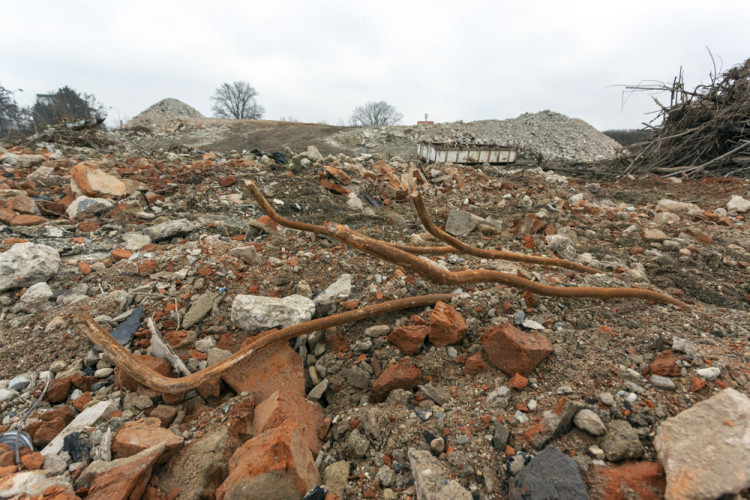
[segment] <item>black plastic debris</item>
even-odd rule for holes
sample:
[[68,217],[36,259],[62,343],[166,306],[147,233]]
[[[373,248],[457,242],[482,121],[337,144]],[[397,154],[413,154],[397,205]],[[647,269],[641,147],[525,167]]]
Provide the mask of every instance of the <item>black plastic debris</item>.
[[329,491],[326,486],[316,486],[316,487],[308,491],[303,500],[324,500]]
[[82,457],[83,453],[82,447],[80,441],[80,437],[78,432],[73,432],[63,437],[63,444],[62,451],[67,452],[71,458],[74,463],[80,461]]
[[430,432],[425,430],[424,432],[423,430],[423,436],[427,444],[430,444],[433,440],[437,439],[437,436],[436,436]]
[[270,155],[274,162],[280,165],[284,165],[288,163],[288,160],[284,154],[277,152],[275,152]]
[[132,339],[139,328],[144,315],[144,310],[142,306],[138,305],[134,309],[130,316],[124,321],[118,325],[115,329],[111,331],[111,335],[122,345],[127,345]]

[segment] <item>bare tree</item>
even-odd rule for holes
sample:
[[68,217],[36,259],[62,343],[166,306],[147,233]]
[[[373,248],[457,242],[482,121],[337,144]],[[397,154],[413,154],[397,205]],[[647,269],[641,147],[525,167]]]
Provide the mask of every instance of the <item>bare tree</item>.
[[403,117],[403,115],[397,111],[395,107],[383,101],[377,102],[367,102],[365,105],[356,107],[350,119],[353,126],[371,126],[394,125],[400,122]]
[[256,102],[257,91],[247,82],[241,81],[236,81],[232,83],[224,83],[216,90],[212,99],[214,102],[213,110],[216,117],[234,119],[261,119],[265,111],[263,107]]

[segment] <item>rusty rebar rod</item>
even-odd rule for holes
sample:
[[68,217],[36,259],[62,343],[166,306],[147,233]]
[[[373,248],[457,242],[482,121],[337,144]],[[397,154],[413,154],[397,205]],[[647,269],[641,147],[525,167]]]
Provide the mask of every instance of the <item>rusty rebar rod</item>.
[[435,225],[429,216],[425,203],[418,189],[413,188],[410,195],[411,201],[423,225],[430,234],[454,248],[464,253],[482,258],[495,259],[541,265],[559,267],[577,271],[596,274],[603,272],[594,268],[564,259],[525,254],[506,251],[483,249],[469,245],[441,230]]
[[439,301],[449,301],[453,294],[433,294],[393,300],[326,317],[313,320],[278,330],[266,331],[253,338],[234,353],[224,360],[200,371],[181,378],[171,378],[160,374],[142,365],[127,348],[121,345],[97,322],[86,311],[75,315],[74,321],[81,331],[121,369],[141,384],[158,391],[171,394],[179,393],[199,386],[214,379],[273,344],[284,341],[319,330],[354,322],[374,316],[401,310],[432,305]]
[[430,280],[441,284],[460,285],[469,283],[492,282],[510,286],[544,296],[578,298],[633,298],[686,307],[686,304],[670,296],[655,291],[637,288],[562,287],[546,285],[499,271],[482,269],[478,270],[452,271],[441,268],[425,258],[414,255],[390,244],[370,237],[339,224],[321,226],[291,221],[280,216],[270,205],[253,181],[246,181],[246,185],[258,204],[273,221],[280,225],[294,229],[322,234],[340,241],[368,254],[395,264],[404,266]]

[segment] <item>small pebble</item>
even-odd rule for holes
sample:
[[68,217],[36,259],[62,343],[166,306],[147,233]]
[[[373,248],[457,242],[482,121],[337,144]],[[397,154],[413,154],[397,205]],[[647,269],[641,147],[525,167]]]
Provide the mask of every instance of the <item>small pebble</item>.
[[701,377],[707,380],[712,381],[719,377],[721,373],[721,369],[717,367],[710,367],[697,370],[697,374]]
[[514,415],[514,418],[520,423],[524,423],[528,422],[529,418],[527,417],[525,413],[524,413],[519,410],[518,409]]
[[439,454],[443,452],[445,448],[445,442],[443,438],[442,437],[438,437],[434,439],[429,443],[431,449],[434,453]]
[[98,378],[105,378],[109,376],[114,372],[113,368],[102,368],[100,369],[99,369],[94,372],[94,376]]
[[675,382],[671,379],[667,377],[652,374],[649,380],[650,383],[656,387],[668,390],[675,390],[676,388]]
[[599,399],[604,405],[609,406],[613,406],[615,403],[614,397],[609,393],[606,392],[599,395]]

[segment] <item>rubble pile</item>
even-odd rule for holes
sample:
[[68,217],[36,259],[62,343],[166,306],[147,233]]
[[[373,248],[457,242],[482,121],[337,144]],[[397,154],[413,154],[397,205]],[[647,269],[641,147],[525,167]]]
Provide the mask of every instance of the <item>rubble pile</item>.
[[343,131],[329,138],[335,143],[348,142],[352,136],[361,137],[361,144],[374,148],[396,139],[407,140],[416,144],[422,141],[447,143],[494,144],[517,147],[521,155],[528,158],[555,161],[591,162],[615,158],[622,147],[615,141],[582,120],[547,110],[535,113],[525,113],[515,118],[504,120],[488,120],[469,122],[422,124],[416,127],[369,127]]
[[177,119],[200,119],[205,118],[201,113],[194,108],[174,98],[166,98],[154,104],[136,116],[126,124],[130,128],[141,126],[150,126],[159,125]]
[[[747,476],[750,377],[745,360],[750,352],[750,184],[739,179],[671,180],[629,177],[615,183],[584,181],[541,169],[484,169],[451,165],[418,165],[377,154],[323,156],[315,147],[282,155],[260,152],[163,151],[133,156],[126,144],[103,155],[79,148],[0,149],[0,462],[0,497],[83,498],[526,498],[529,491],[541,498],[710,498],[749,491]],[[331,239],[280,227],[262,211],[244,187],[252,179],[283,218],[316,224],[341,223],[378,239],[418,246],[439,245],[416,220],[408,198],[410,182],[417,182],[436,223],[472,246],[565,258],[603,271],[597,275],[451,253],[424,257],[449,270],[496,269],[546,285],[647,288],[662,291],[689,304],[681,308],[635,300],[559,299],[480,282],[455,288],[432,283],[402,267],[371,258]],[[220,363],[265,331],[396,299],[432,293],[454,293],[451,299],[316,332],[278,343],[194,389],[169,394],[143,385],[92,344],[75,322],[81,312],[92,316],[145,367],[173,379]],[[723,436],[715,453],[698,453],[716,436]],[[15,432],[22,444],[17,465]],[[480,135],[466,123],[466,137]]]

